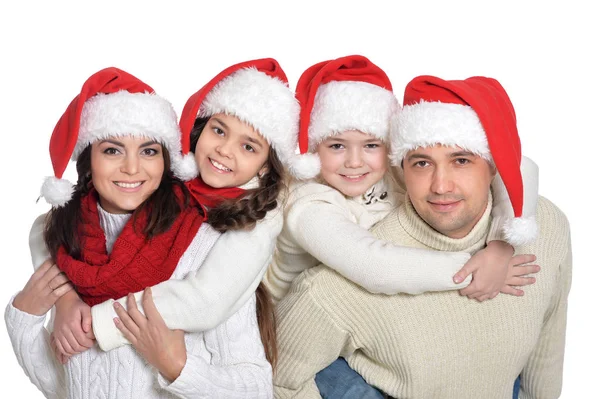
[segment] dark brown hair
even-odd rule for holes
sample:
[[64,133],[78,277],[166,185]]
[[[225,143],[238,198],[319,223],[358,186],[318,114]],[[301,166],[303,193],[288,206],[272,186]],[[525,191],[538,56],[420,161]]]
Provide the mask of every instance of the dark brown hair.
[[[61,207],[52,208],[46,217],[44,232],[44,240],[52,258],[56,259],[57,250],[63,245],[68,254],[79,260],[81,253],[81,245],[79,235],[79,226],[81,222],[80,206],[82,198],[89,193],[91,188],[91,144],[82,151],[77,160],[76,167],[78,178],[71,200]],[[142,208],[149,206],[147,225],[143,232],[149,239],[168,230],[179,215],[182,210],[189,203],[189,194],[181,182],[175,179],[170,169],[170,156],[165,146],[161,144],[164,163],[164,172],[159,186],[153,194],[133,212],[134,219]],[[180,185],[184,194],[184,201],[182,205],[173,190],[173,184]]]
[[[209,210],[208,215],[208,221],[217,231],[224,232],[228,230],[232,230],[253,228],[257,222],[263,219],[267,212],[276,208],[279,195],[284,186],[284,168],[274,149],[270,146],[267,163],[268,170],[259,180],[259,187],[248,191],[243,198],[225,201],[218,206]],[[257,315],[261,339],[267,359],[275,370],[277,360],[276,329],[273,300],[266,288],[261,282],[256,291],[257,309]],[[190,134],[190,149],[194,153],[199,137],[210,118],[197,118]]]

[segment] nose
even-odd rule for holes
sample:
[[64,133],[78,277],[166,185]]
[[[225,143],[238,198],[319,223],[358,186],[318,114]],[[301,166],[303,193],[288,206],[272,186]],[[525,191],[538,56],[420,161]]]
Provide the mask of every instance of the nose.
[[232,154],[232,145],[231,140],[224,140],[216,146],[216,150],[218,154],[226,158],[231,158]]
[[455,186],[453,178],[452,172],[443,167],[437,166],[433,174],[431,187],[431,191],[437,194],[445,194],[453,191]]
[[124,159],[121,168],[121,172],[130,175],[135,175],[139,170],[140,159],[137,153],[128,153]]
[[344,166],[347,168],[358,168],[362,167],[364,163],[362,155],[362,149],[358,148],[351,148],[346,152],[346,156]]

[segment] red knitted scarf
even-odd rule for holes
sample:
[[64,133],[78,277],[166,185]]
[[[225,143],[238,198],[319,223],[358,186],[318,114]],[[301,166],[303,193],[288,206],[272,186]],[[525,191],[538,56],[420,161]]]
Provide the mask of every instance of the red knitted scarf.
[[199,176],[191,181],[185,182],[185,184],[189,191],[196,201],[206,211],[206,207],[213,208],[225,200],[237,198],[246,193],[246,190],[237,187],[223,188],[217,189],[207,185]]
[[[197,233],[201,225],[206,219],[203,213],[197,208],[192,206],[184,207],[180,214],[170,228],[165,232],[148,240],[143,231],[147,225],[149,206],[144,207],[136,216],[129,219],[115,243],[111,254],[107,255],[105,235],[99,221],[97,193],[91,192],[81,199],[81,219],[79,231],[81,243],[81,259],[75,259],[68,254],[64,247],[59,248],[56,258],[56,263],[72,282],[80,296],[88,305],[92,306],[111,298],[116,299],[169,279],[183,254]],[[180,187],[174,185],[173,190],[183,205],[183,193]]]

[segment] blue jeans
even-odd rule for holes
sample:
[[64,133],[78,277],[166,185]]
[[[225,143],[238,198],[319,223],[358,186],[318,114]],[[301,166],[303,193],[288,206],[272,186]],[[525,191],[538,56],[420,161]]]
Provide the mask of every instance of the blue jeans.
[[[357,372],[350,368],[344,358],[339,358],[329,366],[318,373],[315,377],[315,381],[323,399],[383,399],[384,397],[381,392],[367,383]],[[521,378],[519,375],[514,383],[513,392],[513,399],[518,399]]]
[[315,377],[315,381],[323,399],[384,399],[383,394],[378,390],[370,385],[363,379],[361,375],[349,367],[348,363],[343,358],[339,358],[326,368],[320,371]]

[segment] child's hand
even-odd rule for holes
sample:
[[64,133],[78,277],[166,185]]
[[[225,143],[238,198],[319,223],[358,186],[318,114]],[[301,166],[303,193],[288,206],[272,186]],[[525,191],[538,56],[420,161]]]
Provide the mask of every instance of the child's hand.
[[514,288],[518,286],[524,286],[534,284],[536,280],[535,277],[529,277],[527,275],[539,272],[541,268],[537,265],[527,264],[535,261],[536,257],[533,255],[520,255],[512,258],[509,267],[509,271],[507,276],[506,283],[500,292],[511,295],[518,296],[523,296],[524,292],[520,289]]
[[61,297],[73,289],[67,278],[51,260],[47,260],[35,271],[28,281],[25,286],[16,296],[13,301],[13,306],[22,311],[34,315],[40,316],[47,313]]
[[79,297],[74,291],[66,295],[56,302],[56,315],[54,325],[54,338],[55,344],[59,352],[64,355],[69,357],[82,352],[90,348],[94,345],[94,337],[91,326],[92,321],[91,316],[91,308],[79,298]]
[[173,381],[178,378],[187,360],[187,356],[183,330],[170,330],[154,304],[150,288],[146,288],[143,294],[142,304],[145,315],[140,312],[133,295],[129,294],[127,300],[127,311],[117,302],[113,303],[119,318],[114,318],[115,325],[131,343],[136,350],[146,361],[157,369],[166,379]]
[[61,364],[66,364],[70,357],[61,353],[57,346],[55,337],[53,332],[51,335],[50,333],[50,342],[51,348],[55,356]]
[[[487,247],[477,252],[463,267],[454,277],[454,281],[458,283],[464,280],[469,274],[473,273],[473,280],[467,287],[459,291],[461,295],[480,301],[494,298],[505,287],[514,251],[511,245],[502,241],[491,241]],[[519,261],[527,261],[519,257],[526,257],[526,255],[520,255],[515,257]]]

